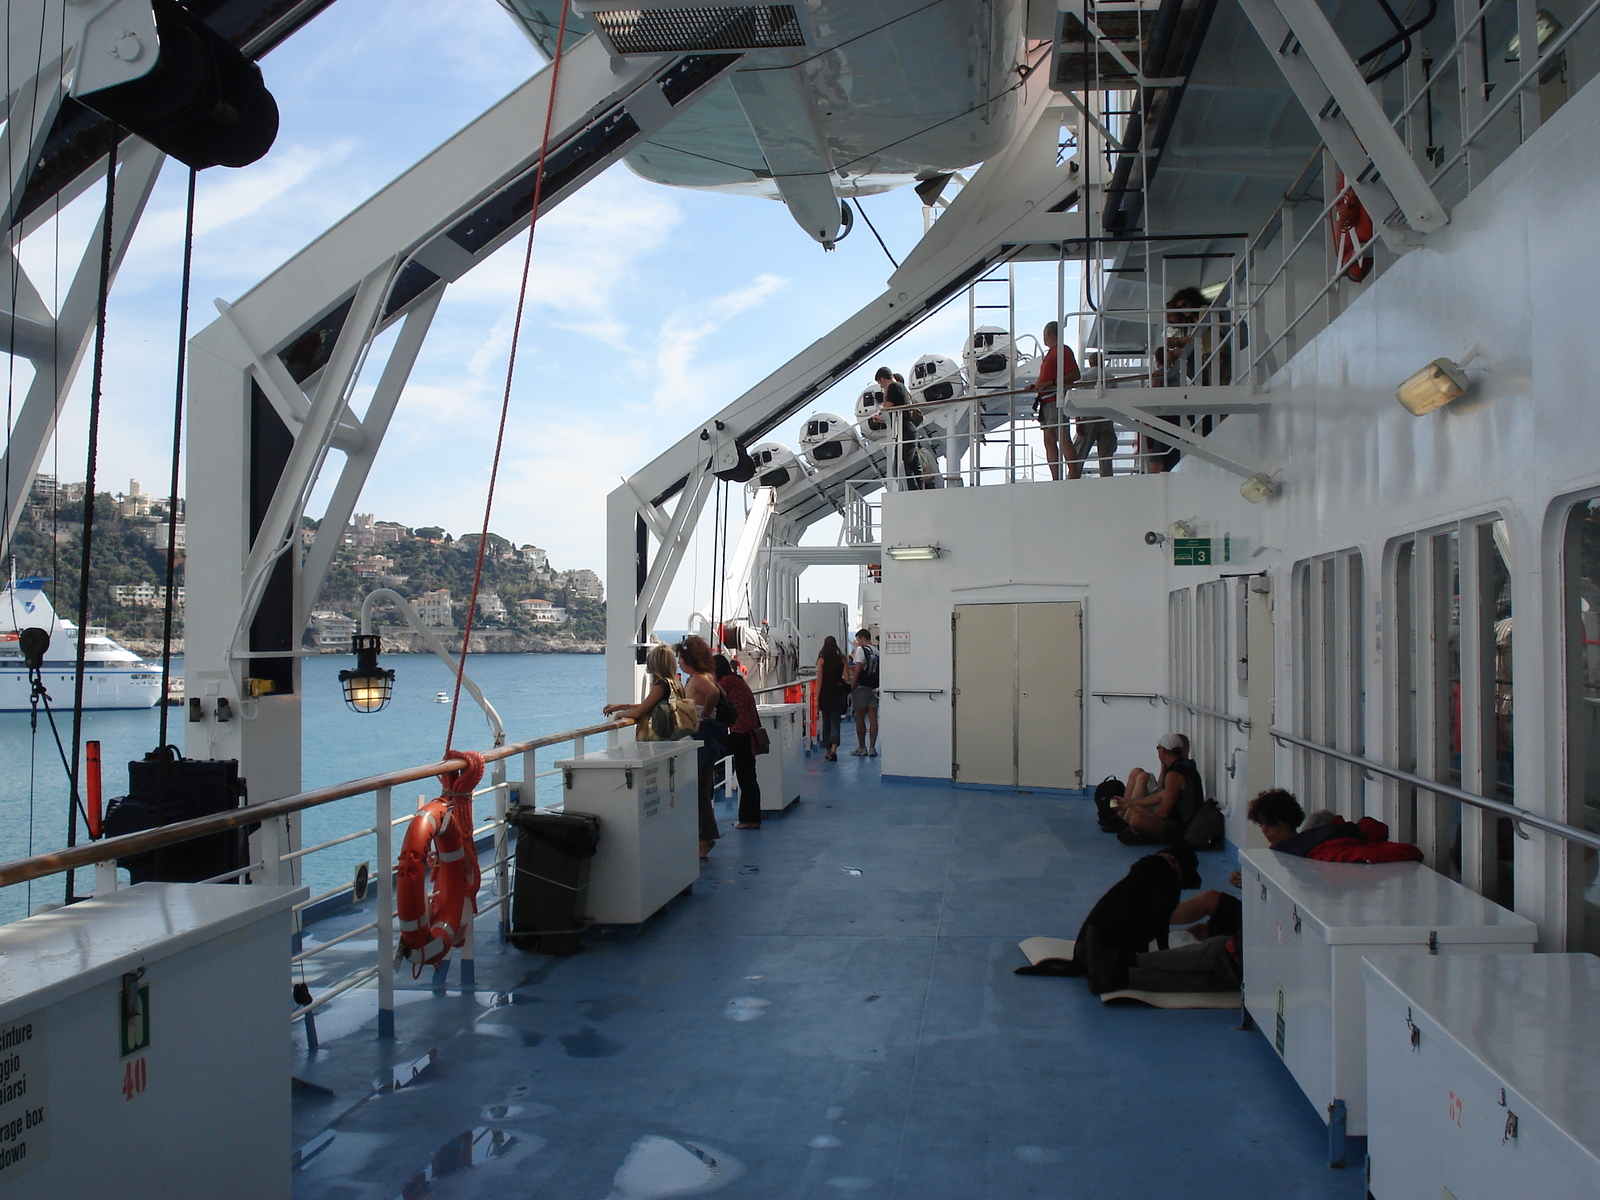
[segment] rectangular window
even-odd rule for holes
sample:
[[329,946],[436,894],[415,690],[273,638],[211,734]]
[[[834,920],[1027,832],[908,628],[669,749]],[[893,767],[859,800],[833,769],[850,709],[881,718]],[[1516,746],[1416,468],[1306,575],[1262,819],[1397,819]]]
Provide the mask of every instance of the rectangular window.
[[[1455,530],[1432,536],[1432,597],[1431,632],[1434,660],[1434,778],[1460,788],[1462,777],[1461,701],[1460,546],[1459,531]],[[1441,852],[1434,866],[1453,880],[1460,880],[1462,839],[1460,802],[1439,796],[1434,805],[1434,842]]]
[[[1395,715],[1395,764],[1401,770],[1415,774],[1418,768],[1418,655],[1416,609],[1416,542],[1409,540],[1400,545],[1395,553],[1393,598],[1394,626],[1392,651]],[[1413,784],[1397,784],[1396,839],[1415,842],[1417,835],[1417,793]]]
[[[1297,564],[1293,576],[1294,606],[1298,628],[1294,643],[1297,655],[1296,674],[1301,736],[1317,744],[1355,754],[1364,753],[1364,577],[1359,550],[1347,550]],[[1300,800],[1307,813],[1326,808],[1352,820],[1365,814],[1364,774],[1358,769],[1313,751],[1303,751],[1299,757]]]
[[[1508,527],[1504,519],[1478,525],[1480,578],[1479,679],[1483,794],[1508,804],[1515,803],[1512,693],[1513,629]],[[1515,832],[1511,818],[1489,815],[1484,820],[1484,895],[1509,908],[1513,904]]]
[[[1577,503],[1568,514],[1564,542],[1564,617],[1567,669],[1567,822],[1600,833],[1600,501],[1599,497]],[[1600,856],[1587,847],[1571,846],[1568,853],[1569,917],[1567,951],[1600,952]]]

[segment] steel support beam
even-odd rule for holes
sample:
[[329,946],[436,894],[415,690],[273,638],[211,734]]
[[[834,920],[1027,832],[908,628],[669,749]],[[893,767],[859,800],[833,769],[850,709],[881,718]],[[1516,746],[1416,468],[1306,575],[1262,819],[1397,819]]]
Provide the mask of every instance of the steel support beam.
[[1313,0],[1239,0],[1243,8],[1356,193],[1381,230],[1387,245],[1399,252],[1415,242],[1398,221],[1402,220],[1414,234],[1428,234],[1447,225],[1447,214],[1324,13]]
[[[0,543],[0,557],[8,552],[28,494],[56,427],[57,419],[89,347],[96,321],[104,215],[102,210],[53,324],[51,353],[38,365],[9,436],[4,459],[0,461],[0,477],[8,479],[7,516]],[[117,177],[112,228],[110,282],[115,280],[134,232],[154,187],[164,156],[151,145],[135,138],[125,143]],[[31,283],[23,290],[20,269],[11,256],[11,270],[17,273],[19,309],[25,296],[38,297]]]

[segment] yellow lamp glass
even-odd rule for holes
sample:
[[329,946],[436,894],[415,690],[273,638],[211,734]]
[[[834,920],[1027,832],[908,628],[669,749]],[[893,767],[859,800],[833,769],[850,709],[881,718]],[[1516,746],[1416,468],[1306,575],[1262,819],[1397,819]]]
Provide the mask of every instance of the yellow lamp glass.
[[1409,377],[1401,384],[1396,393],[1399,403],[1414,415],[1420,416],[1435,411],[1462,395],[1469,384],[1460,367],[1448,358],[1439,358]]

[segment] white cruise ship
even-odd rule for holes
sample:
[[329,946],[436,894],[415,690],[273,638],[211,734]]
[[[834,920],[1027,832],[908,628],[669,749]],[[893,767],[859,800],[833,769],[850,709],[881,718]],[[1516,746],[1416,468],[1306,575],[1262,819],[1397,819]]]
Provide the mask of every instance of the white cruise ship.
[[[40,677],[56,709],[70,708],[74,698],[79,629],[75,623],[58,615],[45,592],[43,577],[14,578],[0,594],[0,712],[23,712],[31,709],[32,686],[19,644],[21,629],[40,628],[51,636]],[[89,625],[85,634],[84,709],[145,709],[156,704],[161,694],[161,671],[109,637],[103,626]]]

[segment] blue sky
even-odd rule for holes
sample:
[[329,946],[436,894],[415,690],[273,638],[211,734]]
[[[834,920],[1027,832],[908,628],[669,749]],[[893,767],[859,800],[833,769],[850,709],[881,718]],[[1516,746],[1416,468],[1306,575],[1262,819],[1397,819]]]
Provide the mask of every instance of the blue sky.
[[[618,481],[879,293],[892,267],[862,224],[833,254],[823,253],[776,202],[665,188],[640,180],[620,164],[541,219],[493,528],[516,542],[543,545],[557,567],[604,569],[604,498]],[[191,328],[214,320],[213,298],[234,299],[376,190],[541,67],[540,57],[493,0],[340,0],[261,64],[283,114],[279,140],[265,159],[243,170],[212,169],[200,175]],[[520,239],[449,289],[358,507],[409,525],[440,524],[456,535],[479,527],[505,370],[522,248]],[[180,166],[168,164],[111,297],[99,477],[103,488],[122,491],[131,477],[160,492],[167,474],[184,180]],[[923,231],[920,203],[907,189],[866,200],[867,212],[898,259]],[[44,470],[83,479],[88,369],[84,367]],[[902,371],[925,351],[958,355],[968,316],[959,302],[931,320],[888,357]],[[709,516],[701,548],[691,553],[661,621],[676,628],[709,589]],[[88,230],[97,191],[64,212],[59,233],[62,289]],[[801,585],[804,598],[856,601],[853,568],[810,570]],[[58,234],[48,226],[23,249],[27,267],[49,300]],[[871,369],[838,387],[820,407],[848,414]],[[1052,272],[1029,280],[1042,323],[1054,301]],[[793,446],[803,414],[775,436]],[[25,364],[14,375],[18,399],[28,379]],[[807,540],[834,540],[831,525]]]

